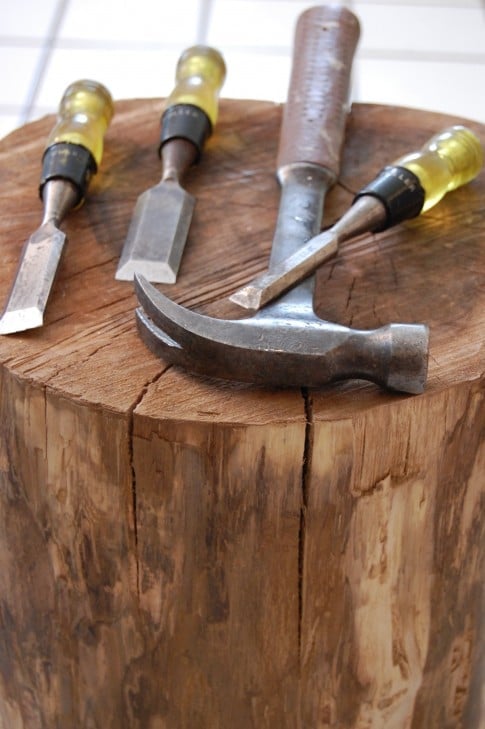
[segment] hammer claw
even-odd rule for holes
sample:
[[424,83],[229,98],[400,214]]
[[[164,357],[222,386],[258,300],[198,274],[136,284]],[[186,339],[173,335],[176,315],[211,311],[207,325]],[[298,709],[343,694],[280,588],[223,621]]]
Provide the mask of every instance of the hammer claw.
[[185,308],[174,302],[159,291],[141,274],[135,274],[134,278],[135,284],[135,289],[139,302],[154,324],[175,340],[181,345],[190,346],[196,340],[203,340],[218,341],[222,344],[231,343],[233,321],[217,319],[200,314]]

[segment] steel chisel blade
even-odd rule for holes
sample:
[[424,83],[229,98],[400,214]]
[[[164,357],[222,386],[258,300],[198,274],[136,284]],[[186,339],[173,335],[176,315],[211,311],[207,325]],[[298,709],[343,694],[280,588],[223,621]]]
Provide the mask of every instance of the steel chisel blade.
[[66,239],[66,234],[54,226],[52,222],[46,222],[32,234],[24,246],[18,270],[5,308],[0,319],[0,334],[8,334],[42,326],[44,312],[56,273]]
[[138,199],[116,273],[116,279],[132,281],[135,273],[141,274],[151,281],[157,283],[175,283],[189,229],[195,204],[195,198],[184,190],[177,182],[162,182],[142,193]]

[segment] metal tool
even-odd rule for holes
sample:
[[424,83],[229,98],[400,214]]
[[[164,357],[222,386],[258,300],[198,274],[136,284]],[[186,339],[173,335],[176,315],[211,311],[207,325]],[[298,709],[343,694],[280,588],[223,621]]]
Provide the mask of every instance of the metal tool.
[[324,261],[336,254],[341,243],[362,233],[383,231],[403,221],[417,216],[438,203],[447,192],[467,183],[477,175],[483,166],[483,151],[480,141],[473,132],[461,125],[455,125],[434,136],[418,151],[405,155],[383,169],[374,180],[357,194],[351,207],[332,228],[316,236],[287,258],[230,296],[231,301],[247,309],[257,310],[309,275]]
[[92,175],[96,173],[102,157],[104,135],[114,113],[113,101],[108,90],[98,82],[90,80],[82,80],[69,85],[60,102],[57,122],[48,139],[44,154],[40,186],[40,194],[44,207],[44,215],[41,225],[25,243],[12,289],[0,320],[0,334],[14,333],[41,326],[47,302],[66,241],[66,235],[58,227],[68,212],[83,201]]
[[[141,307],[136,310],[140,335],[150,349],[165,360],[182,366],[192,371],[224,378],[276,386],[319,386],[335,380],[354,378],[368,379],[391,389],[414,393],[422,392],[426,378],[428,331],[424,325],[393,324],[371,331],[354,330],[321,320],[313,311],[313,279],[308,279],[272,305],[250,318],[239,320],[219,320],[185,309],[164,296],[141,276],[135,276],[135,287]],[[359,24],[354,15],[344,7],[320,6],[304,11],[297,23],[290,86],[283,119],[278,158],[278,177],[283,187],[269,267],[276,265],[320,230],[325,190],[337,177],[346,118],[350,68],[359,34]]]
[[186,242],[195,203],[195,198],[181,187],[180,181],[191,166],[198,161],[205,141],[210,135],[217,120],[219,92],[225,80],[226,70],[224,59],[218,51],[210,47],[198,45],[187,49],[179,59],[176,71],[176,87],[167,100],[161,122],[161,140],[159,151],[162,161],[163,172],[161,182],[139,195],[116,273],[117,280],[132,280],[135,272],[142,274],[150,281],[164,283],[175,283]]

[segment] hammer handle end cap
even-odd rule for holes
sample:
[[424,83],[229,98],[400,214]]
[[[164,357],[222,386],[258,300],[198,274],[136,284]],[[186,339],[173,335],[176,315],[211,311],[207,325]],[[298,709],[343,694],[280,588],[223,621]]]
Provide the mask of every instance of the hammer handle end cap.
[[423,324],[389,324],[391,339],[391,355],[386,385],[389,389],[410,394],[421,394],[424,390],[426,382],[428,364],[429,330],[428,326]]

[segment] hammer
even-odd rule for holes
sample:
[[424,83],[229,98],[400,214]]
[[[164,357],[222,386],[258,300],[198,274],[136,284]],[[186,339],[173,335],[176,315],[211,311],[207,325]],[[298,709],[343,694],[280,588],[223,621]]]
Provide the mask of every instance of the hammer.
[[[136,312],[139,334],[149,349],[166,361],[194,372],[226,379],[282,387],[318,387],[337,380],[358,378],[372,381],[385,388],[413,394],[423,392],[427,371],[428,327],[417,324],[390,324],[374,330],[355,330],[319,319],[313,309],[314,278],[310,277],[285,295],[248,318],[235,320],[216,319],[185,308],[170,300],[140,275],[135,277],[135,289],[141,306]],[[297,250],[320,231],[326,192],[337,180],[347,114],[351,66],[360,31],[357,18],[343,6],[316,6],[301,13],[296,26],[292,69],[287,102],[284,108],[277,162],[277,177],[281,187],[281,198],[269,264],[269,270]]]

